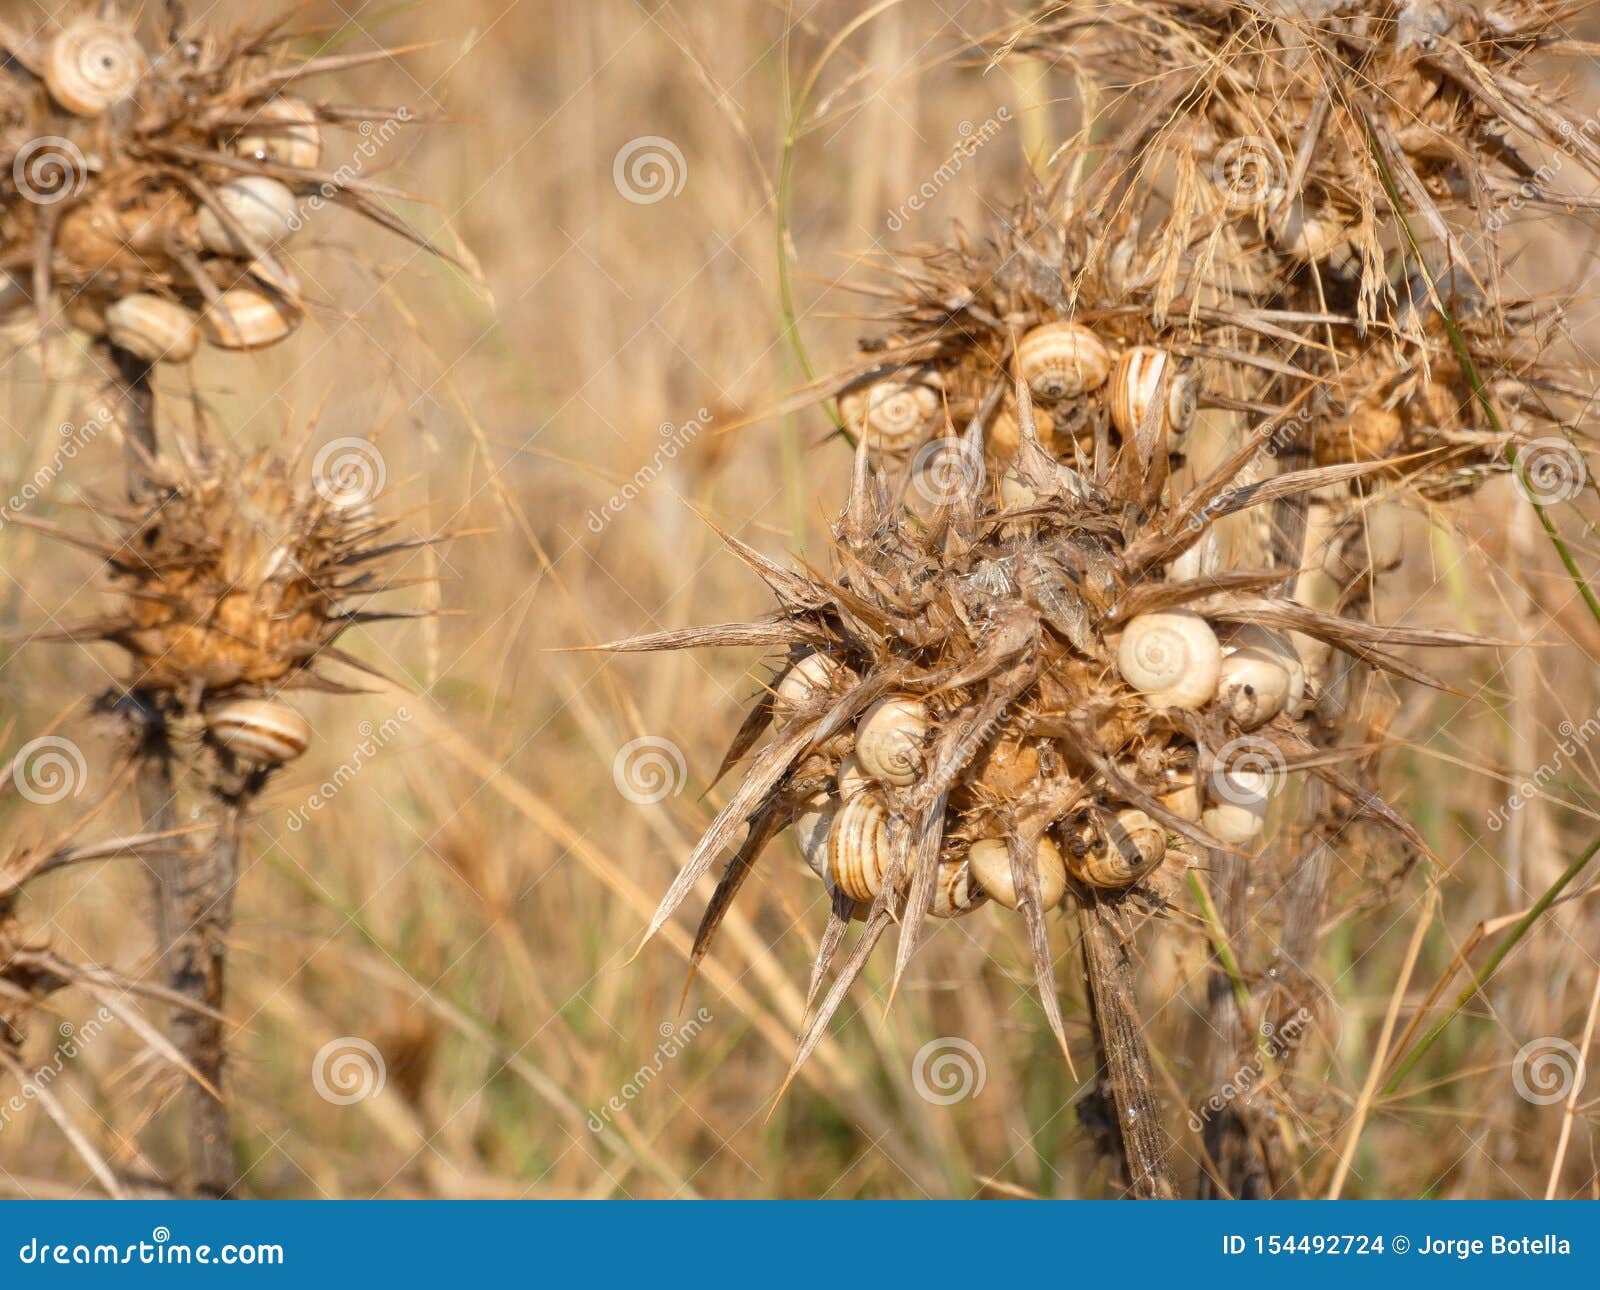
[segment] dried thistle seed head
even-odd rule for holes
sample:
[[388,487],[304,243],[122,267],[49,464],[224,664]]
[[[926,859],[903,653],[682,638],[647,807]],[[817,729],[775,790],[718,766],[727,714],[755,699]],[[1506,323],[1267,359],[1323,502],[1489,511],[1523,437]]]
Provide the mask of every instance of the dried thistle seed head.
[[[227,29],[169,30],[160,41],[139,27],[133,10],[111,4],[78,16],[67,14],[35,37],[0,28],[0,256],[17,280],[46,287],[32,305],[41,326],[56,302],[88,301],[84,308],[64,312],[70,322],[101,317],[120,299],[132,295],[161,298],[192,312],[227,312],[219,293],[241,285],[286,296],[295,322],[304,311],[282,249],[324,205],[339,205],[432,251],[435,247],[375,200],[395,195],[362,173],[378,147],[414,119],[409,109],[370,109],[324,97],[300,97],[302,84],[385,58],[388,54],[301,56],[282,19]],[[346,129],[362,133],[356,162],[328,172],[323,155]],[[180,345],[155,357],[182,363],[193,351]]]
[[58,633],[58,638],[112,641],[130,656],[129,690],[172,693],[185,708],[232,695],[263,694],[298,686],[340,687],[320,676],[317,666],[329,658],[351,663],[333,644],[352,625],[401,615],[360,609],[362,600],[385,589],[373,567],[387,555],[423,540],[384,541],[394,523],[374,518],[369,504],[346,505],[325,486],[295,481],[289,465],[265,453],[243,461],[226,452],[206,453],[185,465],[162,459],[149,470],[152,492],[145,501],[100,507],[125,529],[119,542],[82,544],[104,552],[111,584],[122,600],[109,615]]

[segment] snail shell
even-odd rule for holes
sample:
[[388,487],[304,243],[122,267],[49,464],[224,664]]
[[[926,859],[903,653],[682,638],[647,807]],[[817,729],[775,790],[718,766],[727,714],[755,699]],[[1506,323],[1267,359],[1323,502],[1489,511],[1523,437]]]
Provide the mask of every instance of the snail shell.
[[934,917],[949,918],[958,917],[978,907],[987,898],[972,880],[968,862],[964,860],[945,860],[940,862],[931,911]]
[[836,776],[838,793],[841,800],[847,800],[872,786],[873,781],[862,768],[856,754],[852,753],[845,756],[841,762]]
[[854,752],[862,771],[881,783],[903,788],[917,781],[924,769],[922,746],[929,730],[929,721],[926,707],[915,699],[889,698],[879,701],[866,711],[856,729]]
[[836,888],[852,899],[861,902],[872,901],[882,888],[890,861],[889,810],[882,800],[872,793],[861,793],[843,804],[834,815],[827,842],[828,871]]
[[[1014,459],[1021,445],[1021,431],[1016,404],[1008,400],[997,412],[985,436],[985,448],[1001,461]],[[1054,419],[1046,409],[1035,405],[1033,409],[1036,435],[1043,451],[1053,454],[1055,450]]]
[[1018,341],[1016,356],[1018,373],[1036,396],[1051,401],[1078,396],[1096,389],[1105,383],[1111,371],[1111,356],[1106,346],[1093,331],[1079,324],[1068,322],[1055,322],[1032,329]]
[[1383,501],[1371,503],[1353,515],[1330,538],[1324,552],[1323,570],[1342,585],[1348,585],[1372,571],[1388,570],[1398,564],[1402,556],[1403,517],[1399,503]]
[[895,379],[886,379],[839,396],[840,414],[848,427],[875,448],[888,451],[897,451],[914,447],[924,439],[938,416],[942,404],[937,389],[925,383]]
[[106,334],[112,344],[148,363],[162,361],[185,363],[195,355],[200,339],[198,319],[192,311],[177,302],[149,293],[135,293],[118,300],[106,309],[104,316]]
[[1201,817],[1201,826],[1224,843],[1240,845],[1249,843],[1263,831],[1271,795],[1275,788],[1274,777],[1263,771],[1240,769],[1215,771],[1213,781],[1218,791],[1216,799],[1208,803]]
[[[216,192],[218,202],[258,244],[269,247],[286,240],[297,228],[298,213],[295,195],[282,183],[263,175],[246,175],[225,184]],[[251,255],[253,251],[224,222],[210,206],[203,206],[199,213],[195,228],[200,241],[208,250],[222,255],[240,257]]]
[[801,852],[811,870],[826,881],[828,861],[828,840],[835,813],[835,803],[829,794],[820,791],[805,801],[803,811],[796,818],[793,826]]
[[1203,618],[1187,611],[1169,611],[1136,616],[1125,628],[1118,648],[1117,665],[1121,676],[1135,689],[1144,693],[1152,707],[1199,708],[1216,694],[1222,656],[1218,638]]
[[1291,672],[1282,659],[1264,650],[1245,647],[1236,649],[1224,658],[1221,665],[1216,700],[1219,707],[1244,731],[1253,730],[1274,718],[1288,706],[1292,683]]
[[776,684],[773,708],[773,720],[776,728],[781,729],[797,711],[808,706],[830,690],[835,680],[848,670],[836,658],[820,652],[814,652],[804,656],[785,671]]
[[[973,842],[967,853],[967,863],[971,877],[983,893],[1010,909],[1018,909],[1021,900],[1014,886],[1006,840],[1002,838],[987,838]],[[1051,909],[1060,902],[1066,887],[1066,868],[1060,852],[1053,841],[1047,837],[1041,837],[1034,857],[1039,879],[1040,897],[1042,908]]]
[[[1156,347],[1140,345],[1131,347],[1120,355],[1111,376],[1110,409],[1114,424],[1125,439],[1132,438],[1142,423],[1175,361],[1167,351]],[[1166,390],[1161,429],[1171,440],[1181,438],[1193,424],[1198,402],[1198,385],[1190,374],[1173,371]]]
[[1398,448],[1403,429],[1403,422],[1399,413],[1375,403],[1365,402],[1359,404],[1340,420],[1318,428],[1315,433],[1314,456],[1319,466],[1379,461],[1393,454]]
[[237,287],[221,293],[218,302],[207,308],[200,320],[206,339],[216,347],[232,350],[253,350],[277,343],[293,332],[299,321],[298,312],[280,297],[248,287]]
[[1129,887],[1156,867],[1166,855],[1166,831],[1145,813],[1135,809],[1125,809],[1116,813],[1106,830],[1104,844],[1091,846],[1082,857],[1071,856],[1067,863],[1074,878],[1088,886],[1109,889]]
[[1349,230],[1340,220],[1320,215],[1307,215],[1298,200],[1284,213],[1273,220],[1271,229],[1274,240],[1283,251],[1301,260],[1321,262],[1327,260],[1348,238]]
[[121,26],[86,17],[70,23],[48,44],[41,73],[52,98],[63,108],[77,115],[93,118],[132,95],[149,66],[144,51],[132,34]]
[[231,142],[232,152],[242,157],[303,169],[314,169],[321,161],[323,149],[317,112],[310,104],[298,98],[282,97],[269,100],[256,113],[250,124],[242,129]]
[[300,713],[285,703],[276,700],[242,699],[218,705],[207,710],[206,719],[212,737],[237,756],[265,766],[279,765],[299,757],[306,750],[311,734],[310,725]]
[[1202,800],[1199,785],[1192,777],[1185,782],[1178,782],[1166,792],[1160,794],[1157,799],[1164,807],[1183,819],[1197,822],[1202,816]]

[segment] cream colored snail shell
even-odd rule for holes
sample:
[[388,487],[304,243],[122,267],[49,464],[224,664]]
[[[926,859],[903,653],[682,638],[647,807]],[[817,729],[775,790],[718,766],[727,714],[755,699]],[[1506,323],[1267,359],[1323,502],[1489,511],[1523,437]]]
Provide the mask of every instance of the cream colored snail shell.
[[1112,374],[1109,399],[1113,423],[1125,439],[1135,436],[1166,378],[1167,384],[1160,430],[1172,438],[1181,438],[1192,426],[1197,408],[1198,388],[1193,376],[1174,370],[1167,380],[1169,367],[1175,368],[1176,360],[1165,350],[1151,346],[1138,345],[1125,350],[1118,358]]
[[858,902],[871,902],[882,888],[891,858],[890,812],[882,800],[872,793],[862,793],[847,801],[836,811],[828,836],[827,852],[829,877],[840,892]]
[[856,754],[852,753],[845,756],[840,763],[836,778],[839,799],[847,800],[872,786],[873,781],[862,768]]
[[131,33],[118,25],[85,17],[69,24],[52,39],[45,53],[42,76],[53,100],[69,112],[86,117],[98,116],[133,94],[149,65],[144,50]]
[[323,148],[317,112],[310,104],[298,98],[282,97],[269,100],[254,115],[253,120],[232,139],[230,147],[235,154],[250,159],[303,169],[314,169],[321,161]]
[[279,765],[299,757],[306,750],[311,734],[310,725],[300,713],[280,700],[240,699],[217,705],[207,710],[206,721],[212,737],[235,755],[265,766]]
[[866,387],[839,396],[840,413],[847,427],[877,449],[895,451],[911,448],[921,443],[934,423],[941,409],[940,392],[926,383],[890,378],[875,382]]
[[163,361],[183,364],[193,357],[199,345],[200,331],[197,315],[181,304],[150,293],[135,293],[119,299],[106,309],[104,317],[106,334],[112,344],[148,363]]
[[820,791],[805,802],[804,809],[795,819],[793,827],[802,855],[813,872],[826,880],[828,861],[828,840],[837,805],[829,794]]
[[1205,620],[1185,610],[1143,614],[1131,620],[1123,632],[1117,655],[1118,672],[1129,685],[1145,694],[1148,702],[1154,707],[1199,708],[1216,694],[1222,655],[1217,637]]
[[1249,770],[1222,770],[1215,774],[1222,788],[1215,799],[1208,803],[1201,817],[1201,826],[1222,842],[1236,845],[1248,844],[1263,831],[1271,796],[1275,786],[1273,777],[1265,772]]
[[875,704],[864,713],[856,729],[854,751],[862,770],[878,782],[904,788],[917,781],[924,769],[923,745],[929,729],[928,711],[920,701],[902,698],[887,698]]
[[1126,809],[1117,812],[1106,830],[1103,844],[1093,846],[1081,857],[1070,855],[1066,863],[1072,876],[1085,885],[1105,889],[1116,889],[1131,886],[1157,866],[1166,855],[1166,831],[1144,812],[1136,809]]
[[813,652],[802,657],[784,672],[775,686],[773,709],[774,726],[781,729],[796,711],[808,706],[831,688],[834,680],[847,670],[837,659],[825,653]]
[[1392,568],[1401,561],[1403,537],[1403,517],[1400,504],[1390,501],[1372,502],[1353,515],[1332,535],[1325,549],[1323,570],[1342,585],[1346,585],[1365,575],[1369,570],[1380,571]]
[[958,917],[971,911],[983,903],[986,898],[985,893],[972,881],[969,864],[966,860],[944,860],[940,862],[931,911],[933,916],[943,918]]
[[[1020,907],[1020,897],[1014,885],[1007,842],[1002,838],[985,838],[972,843],[966,858],[972,879],[985,894],[1004,906],[1014,910]],[[1066,868],[1060,852],[1053,841],[1047,837],[1041,837],[1035,855],[1035,864],[1039,879],[1040,901],[1043,908],[1050,909],[1059,903],[1066,889]]]
[[281,341],[293,332],[299,321],[298,313],[283,298],[247,287],[237,287],[221,293],[218,303],[207,308],[201,319],[205,339],[218,348],[233,350],[252,350],[266,347]]
[[[288,239],[298,227],[298,209],[294,194],[282,183],[263,175],[246,175],[225,184],[216,191],[217,201],[260,245],[270,247]],[[197,219],[196,231],[200,241],[209,251],[228,256],[247,256],[253,249],[241,241],[210,206],[202,206]]]
[[1215,703],[1243,730],[1253,730],[1276,717],[1289,703],[1292,681],[1290,669],[1278,658],[1262,650],[1247,647],[1234,650],[1222,660]]
[[1157,797],[1160,804],[1177,816],[1188,821],[1198,821],[1202,814],[1202,799],[1198,782],[1190,778],[1187,782],[1178,782]]
[[1093,331],[1077,323],[1055,322],[1032,329],[1018,341],[1016,356],[1018,374],[1038,398],[1052,401],[1078,396],[1095,390],[1107,380],[1111,370],[1111,357],[1108,349]]

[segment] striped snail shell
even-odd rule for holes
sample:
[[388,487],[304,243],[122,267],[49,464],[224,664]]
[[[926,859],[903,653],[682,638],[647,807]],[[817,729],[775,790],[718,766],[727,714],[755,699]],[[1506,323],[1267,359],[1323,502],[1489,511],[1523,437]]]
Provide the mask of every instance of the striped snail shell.
[[206,339],[217,348],[233,350],[252,350],[267,347],[285,338],[295,330],[300,320],[297,311],[281,297],[248,287],[236,287],[221,293],[219,299],[206,309],[200,320]]
[[248,124],[231,141],[231,149],[237,155],[250,159],[303,169],[314,169],[321,161],[323,148],[317,112],[310,104],[298,98],[278,97],[264,103]]
[[[966,857],[971,877],[983,893],[1010,909],[1018,909],[1020,897],[1014,885],[1007,842],[1002,838],[987,838],[973,842]],[[1059,849],[1049,837],[1041,837],[1034,857],[1038,874],[1041,906],[1049,910],[1059,903],[1066,889],[1066,868]]]
[[819,792],[807,799],[801,812],[796,818],[793,826],[801,852],[812,871],[826,880],[828,861],[828,839],[835,813],[835,802],[826,792]]
[[198,319],[193,312],[181,304],[150,293],[134,293],[118,300],[106,309],[104,317],[106,333],[112,344],[148,363],[162,361],[185,363],[194,356],[200,340]]
[[834,680],[848,671],[843,664],[829,654],[814,652],[802,657],[784,672],[775,686],[773,709],[774,726],[781,730],[795,712],[808,706],[832,688]]
[[827,847],[828,871],[834,885],[849,898],[859,902],[871,902],[882,888],[890,861],[890,812],[882,800],[873,793],[861,793],[843,804],[835,813],[828,836]]
[[1111,356],[1103,342],[1088,328],[1072,322],[1055,322],[1032,329],[1018,341],[1016,356],[1018,373],[1037,397],[1052,401],[1081,395],[1096,389],[1106,381],[1111,372]]
[[236,756],[267,766],[279,765],[299,757],[306,750],[311,734],[310,725],[302,715],[289,705],[277,700],[241,699],[217,705],[206,710],[206,722],[212,737]]
[[1144,812],[1136,809],[1125,809],[1117,812],[1104,831],[1104,839],[1089,848],[1083,856],[1069,856],[1068,867],[1074,878],[1088,886],[1106,889],[1117,889],[1131,886],[1157,866],[1166,855],[1166,831]]
[[[297,229],[298,211],[294,194],[282,183],[263,175],[246,175],[225,184],[216,191],[217,202],[259,245],[270,247],[285,240]],[[208,204],[202,207],[197,218],[196,231],[202,246],[221,255],[240,257],[252,254],[252,248],[244,243]]]
[[920,701],[902,698],[881,699],[865,712],[856,729],[854,751],[862,770],[880,783],[901,787],[914,783],[922,775],[924,764],[922,746],[929,729],[928,711]]
[[943,918],[958,917],[975,909],[987,898],[972,880],[967,860],[944,860],[940,862],[931,911],[933,916]]
[[1216,694],[1221,662],[1221,650],[1217,637],[1205,620],[1185,610],[1141,614],[1128,622],[1118,647],[1117,666],[1122,678],[1135,689],[1143,693],[1153,707],[1199,708]]
[[69,24],[52,39],[45,53],[42,75],[52,99],[68,112],[87,117],[98,116],[133,94],[149,65],[144,51],[134,36],[120,25],[85,17]]
[[1244,731],[1253,730],[1274,718],[1288,706],[1292,681],[1290,670],[1282,659],[1264,650],[1244,647],[1235,649],[1222,659],[1216,698],[1217,705]]
[[941,402],[938,390],[927,383],[892,378],[877,381],[863,388],[841,395],[839,400],[840,414],[848,427],[878,450],[896,451],[914,447],[924,439],[940,413]]
[[1165,400],[1160,430],[1171,439],[1180,439],[1193,424],[1198,402],[1198,387],[1192,375],[1174,370],[1168,380],[1169,367],[1175,369],[1177,363],[1167,351],[1153,346],[1137,345],[1124,351],[1118,358],[1111,376],[1110,407],[1113,422],[1125,440],[1134,437],[1161,389],[1163,380],[1167,380]]

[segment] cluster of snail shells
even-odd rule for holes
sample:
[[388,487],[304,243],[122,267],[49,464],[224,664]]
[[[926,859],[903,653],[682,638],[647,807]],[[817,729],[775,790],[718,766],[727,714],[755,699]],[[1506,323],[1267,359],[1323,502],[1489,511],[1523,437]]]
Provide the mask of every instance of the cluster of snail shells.
[[1094,330],[1075,322],[1053,322],[1031,329],[1017,343],[1015,368],[1034,396],[1046,404],[1082,397],[1104,388],[1114,425],[1126,439],[1134,435],[1160,399],[1159,429],[1172,448],[1192,426],[1197,408],[1198,388],[1192,375],[1178,370],[1176,358],[1168,351],[1151,345],[1131,345],[1115,356]]
[[305,717],[290,705],[278,699],[239,698],[212,703],[205,708],[206,727],[212,740],[237,758],[260,768],[270,768],[292,761],[304,753],[310,741],[311,729]]
[[845,428],[877,451],[894,453],[914,449],[930,437],[943,420],[942,380],[937,372],[930,369],[909,369],[847,391],[839,396],[839,412]]

